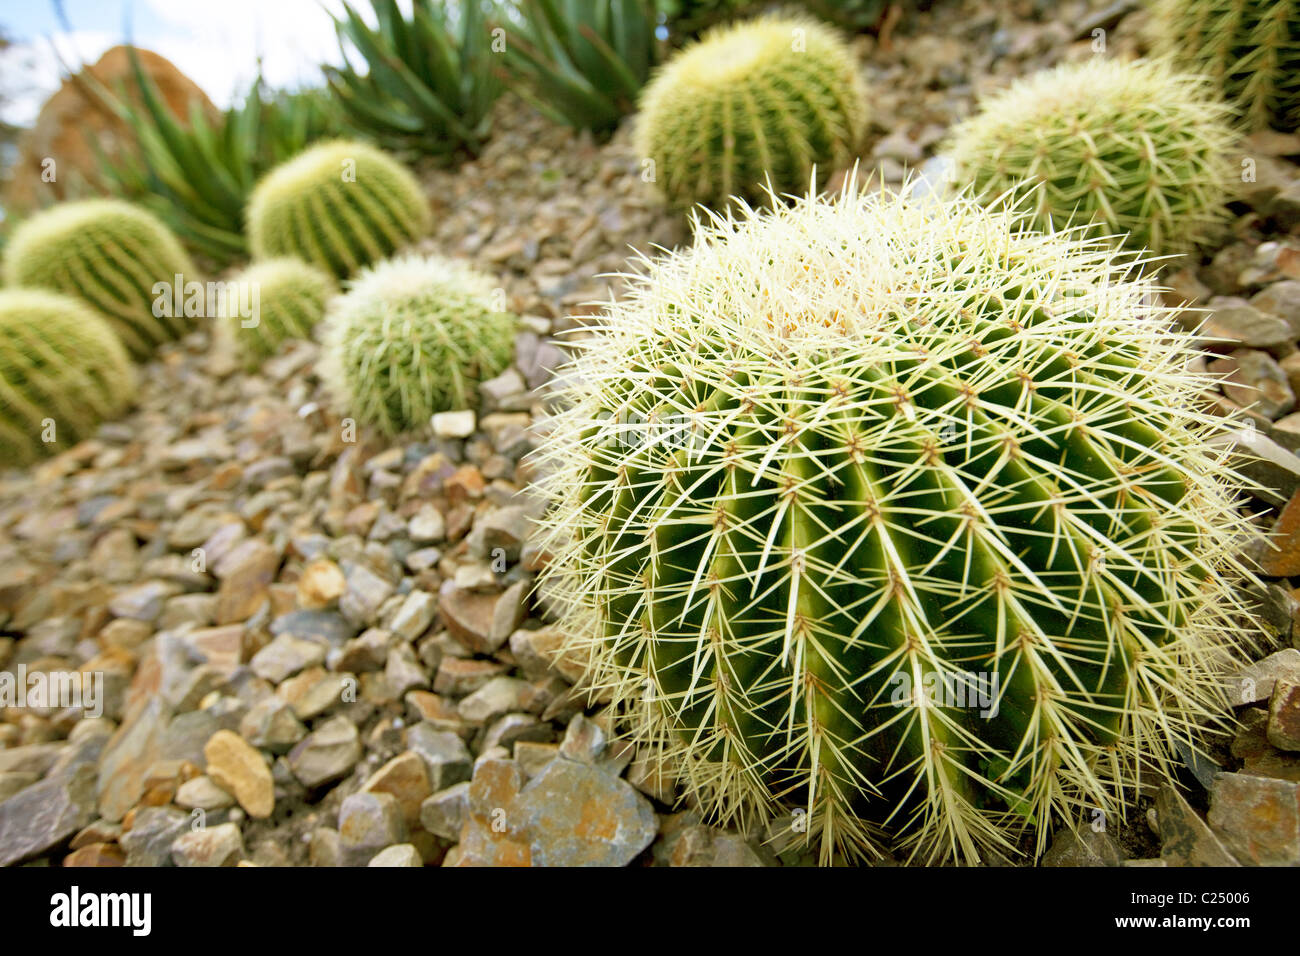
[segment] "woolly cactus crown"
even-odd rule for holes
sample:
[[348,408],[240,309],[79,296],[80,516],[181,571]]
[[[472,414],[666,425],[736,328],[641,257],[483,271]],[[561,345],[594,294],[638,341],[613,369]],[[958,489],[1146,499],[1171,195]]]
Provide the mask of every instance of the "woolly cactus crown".
[[766,198],[765,185],[769,179],[777,192],[806,191],[814,166],[825,176],[847,163],[866,126],[866,96],[852,52],[830,27],[803,17],[770,16],[751,21],[718,27],[668,61],[643,91],[637,134],[637,152],[654,160],[657,185],[670,202],[681,205],[696,203],[718,207],[734,195],[751,200]]
[[1148,303],[1151,282],[1120,267],[1120,254],[1101,241],[1020,231],[1018,212],[983,209],[964,195],[937,205],[895,195],[857,196],[849,185],[836,204],[809,199],[790,209],[713,223],[690,250],[647,264],[631,295],[611,307],[605,333],[582,343],[539,460],[540,490],[554,501],[542,543],[550,559],[540,583],[556,608],[573,654],[588,655],[587,686],[622,712],[641,756],[670,775],[717,821],[806,831],[828,861],[835,850],[870,855],[881,840],[930,860],[1015,852],[1026,829],[1036,829],[1039,852],[1053,823],[1098,808],[1117,821],[1143,767],[1168,772],[1202,720],[1227,710],[1214,664],[1242,634],[1235,618],[1237,485],[1214,438],[1224,425],[1196,409],[1203,380],[1184,371],[1192,340],[1165,327],[1163,310]]
[[306,339],[324,315],[327,302],[337,289],[333,277],[317,268],[296,258],[282,257],[254,263],[235,278],[234,282],[257,290],[257,316],[250,317],[231,307],[232,301],[228,299],[224,327],[248,364],[252,365],[275,354],[286,339]]
[[991,199],[1009,190],[1034,190],[1030,204],[1038,227],[1097,224],[1096,235],[1128,233],[1124,243],[1132,251],[1147,249],[1158,255],[1185,253],[1213,238],[1228,217],[1225,207],[1237,171],[1229,151],[1235,140],[1229,121],[1230,110],[1213,95],[1203,78],[1176,72],[1161,61],[1123,62],[1097,57],[1036,73],[983,101],[979,113],[956,128],[950,145],[959,182],[970,183]]
[[362,273],[332,306],[327,319],[325,377],[343,411],[391,436],[425,426],[433,413],[475,407],[478,383],[501,373],[512,360],[515,317],[494,307],[496,292],[490,279],[457,262],[436,257],[409,256],[383,262]]
[[1300,122],[1300,0],[1153,0],[1150,31],[1154,49],[1207,76],[1229,99],[1239,104],[1247,124],[1254,128],[1271,124],[1284,131],[1294,130]]
[[426,234],[431,224],[431,212],[417,180],[401,163],[379,150],[362,142],[340,140],[318,144],[271,171],[253,192],[246,216],[253,257],[297,256],[341,278],[387,256],[405,244]]
[[180,274],[183,282],[198,279],[191,261],[178,240],[156,216],[120,200],[94,199],[57,204],[19,225],[4,252],[5,283],[10,286],[46,289],[78,297],[104,315],[133,356],[146,357],[157,345],[188,332],[192,322],[183,316],[156,315],[154,285],[161,282],[171,288]]
[[[90,436],[99,423],[123,413],[133,399],[136,381],[127,352],[103,318],[76,298],[40,290],[0,291],[0,467],[28,463],[49,452],[63,450]],[[52,423],[52,436],[46,429]]]

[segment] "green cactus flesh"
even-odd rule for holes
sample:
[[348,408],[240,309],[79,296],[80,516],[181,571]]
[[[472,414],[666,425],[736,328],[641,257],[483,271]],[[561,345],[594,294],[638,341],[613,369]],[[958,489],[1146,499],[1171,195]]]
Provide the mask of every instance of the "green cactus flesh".
[[253,193],[247,214],[250,243],[255,259],[293,255],[316,265],[335,276],[344,277],[369,264],[382,259],[429,231],[431,216],[427,201],[415,177],[398,161],[371,146],[359,142],[337,141],[317,145],[272,171]]
[[254,263],[234,280],[257,289],[258,315],[254,318],[241,314],[235,309],[227,309],[226,327],[247,364],[254,365],[275,354],[285,339],[310,339],[312,330],[323,318],[328,301],[335,291],[335,283],[331,276],[300,260],[285,257]]
[[769,180],[775,193],[806,191],[815,167],[823,177],[846,165],[866,126],[866,101],[853,54],[832,29],[813,20],[770,17],[715,29],[666,63],[643,92],[637,147],[639,154],[654,161],[654,176],[660,190],[671,203],[683,206],[697,203],[718,209],[734,196],[749,200],[766,199]]
[[692,249],[651,265],[635,294],[612,308],[604,335],[582,346],[538,462],[541,492],[554,499],[541,545],[550,558],[541,578],[594,696],[611,700],[641,753],[719,822],[807,831],[823,853],[873,854],[883,842],[930,860],[1014,853],[1030,827],[1040,852],[1051,823],[1097,809],[1118,820],[1136,784],[1137,766],[1168,772],[1179,746],[1195,746],[1198,723],[1226,710],[1212,664],[1234,629],[1238,480],[1211,439],[1223,425],[1195,410],[1201,379],[1183,371],[1191,340],[1166,331],[1145,299],[1150,282],[1123,272],[1113,251],[1080,236],[1022,233],[1008,210],[985,211],[963,196],[940,208],[910,198],[855,196],[846,191],[836,204],[807,200],[790,211],[716,224]]
[[433,413],[476,407],[478,384],[501,373],[510,363],[514,349],[515,317],[492,306],[496,291],[487,278],[452,260],[412,256],[383,262],[362,273],[331,310],[327,318],[325,374],[342,412],[391,436],[427,426]]
[[7,290],[0,293],[0,466],[27,464],[46,454],[64,449],[90,436],[101,422],[118,416],[129,406],[134,394],[135,376],[127,353],[105,320],[76,298],[40,290]]
[[171,291],[179,274],[183,283],[197,278],[193,265],[177,239],[160,220],[147,211],[118,200],[87,200],[56,205],[20,225],[5,250],[4,269],[7,286],[46,289],[71,295],[88,303],[109,320],[115,332],[134,357],[145,358],[160,344],[179,337],[191,329],[194,319],[170,314],[171,309],[155,309],[155,286],[162,282]]
[[1157,255],[1186,253],[1216,238],[1228,218],[1226,207],[1237,173],[1230,150],[1235,140],[1228,107],[1213,96],[1202,78],[1173,72],[1161,62],[1122,62],[1098,58],[1031,75],[982,103],[978,114],[955,129],[950,146],[959,183],[973,185],[991,199],[1011,190],[1030,194],[1029,205],[1039,227],[1089,226],[1095,235],[1115,234],[1130,251],[1148,250]]
[[1240,106],[1246,124],[1251,127],[1273,126],[1284,131],[1294,131],[1300,123],[1300,0],[1153,0],[1150,28],[1154,48],[1160,53],[1170,55],[1187,68],[1205,74],[1224,95]]

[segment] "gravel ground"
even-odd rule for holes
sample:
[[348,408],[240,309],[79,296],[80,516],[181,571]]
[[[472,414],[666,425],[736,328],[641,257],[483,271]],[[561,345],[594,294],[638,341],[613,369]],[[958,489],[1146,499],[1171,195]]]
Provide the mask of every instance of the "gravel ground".
[[[632,118],[607,144],[553,125],[507,98],[487,152],[461,168],[423,174],[438,226],[421,248],[466,258],[500,280],[522,321],[516,365],[484,387],[479,416],[446,415],[421,439],[393,446],[360,429],[354,442],[324,397],[312,342],[293,343],[256,373],[247,373],[202,331],[163,351],[148,368],[138,410],[75,448],[32,469],[0,475],[0,669],[103,674],[103,716],[37,707],[0,709],[0,865],[450,865],[497,864],[776,865],[808,862],[808,856],[704,825],[573,690],[574,664],[554,654],[558,637],[530,592],[537,557],[527,545],[529,523],[542,504],[526,496],[533,423],[545,416],[546,384],[565,356],[562,341],[601,300],[620,294],[628,251],[687,242],[687,226],[657,203],[630,147]],[[1242,441],[1259,459],[1247,466],[1271,490],[1254,504],[1260,536],[1245,546],[1271,576],[1257,599],[1276,642],[1242,679],[1241,733],[1186,772],[1187,789],[1146,792],[1123,827],[1058,836],[1043,863],[1156,865],[1300,862],[1300,631],[1293,632],[1300,562],[1300,190],[1300,138],[1268,133],[1245,145],[1259,173],[1238,204],[1231,235],[1200,262],[1167,274],[1171,305],[1187,301],[1212,312],[1206,366],[1227,376],[1216,406],[1242,422]],[[862,161],[888,183],[925,162],[979,94],[1043,66],[1092,54],[1092,29],[1104,27],[1111,55],[1137,50],[1141,16],[1126,3],[946,3],[901,25],[888,40],[858,39],[875,116]],[[1263,544],[1276,524],[1276,552]]]

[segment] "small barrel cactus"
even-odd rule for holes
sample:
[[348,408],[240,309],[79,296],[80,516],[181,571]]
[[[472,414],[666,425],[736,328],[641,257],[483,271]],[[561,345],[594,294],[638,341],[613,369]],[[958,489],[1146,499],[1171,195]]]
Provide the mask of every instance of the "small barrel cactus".
[[[177,338],[192,328],[193,320],[169,306],[178,281],[183,285],[198,278],[189,256],[165,224],[151,213],[121,200],[95,199],[57,204],[20,224],[3,253],[5,281],[8,286],[45,289],[78,297],[107,317],[121,341],[135,358],[145,358],[160,344]],[[165,284],[168,306],[159,308],[158,284]]]
[[333,277],[298,259],[282,257],[255,262],[233,280],[239,303],[252,308],[235,308],[235,296],[228,295],[223,317],[226,329],[248,365],[253,366],[275,354],[285,339],[308,339],[315,325],[322,320],[328,301],[336,290]]
[[925,861],[987,859],[986,853],[1040,852],[1053,823],[1075,824],[1095,808],[1118,822],[1141,774],[1172,772],[1182,746],[1196,747],[1201,723],[1229,713],[1216,662],[1246,637],[1236,592],[1246,571],[1234,556],[1245,519],[1234,509],[1243,483],[1226,468],[1220,422],[1199,410],[1204,377],[1185,371],[1193,339],[1175,331],[1124,253],[1075,233],[1037,234],[1010,208],[985,209],[966,195],[940,201],[902,192],[863,196],[852,183],[835,202],[810,198],[782,211],[755,211],[702,228],[693,247],[653,263],[575,360],[535,463],[551,504],[538,545],[546,563],[539,586],[566,635],[565,658],[585,662],[592,695],[610,701],[651,772],[670,773],[715,821],[816,838],[822,857],[873,853],[884,841]]
[[382,259],[429,230],[432,213],[417,180],[401,163],[376,148],[356,141],[332,141],[312,147],[271,171],[253,192],[246,215],[250,246],[255,259],[292,255],[312,263],[340,278],[362,267]]
[[1161,61],[1122,62],[1097,57],[1034,74],[985,100],[978,114],[957,127],[950,142],[958,184],[972,184],[989,199],[1014,189],[1029,196],[1027,203],[1039,227],[1090,226],[1096,235],[1116,234],[1131,251],[1146,249],[1160,256],[1186,253],[1214,238],[1228,216],[1226,208],[1237,172],[1229,152],[1235,140],[1230,123],[1230,109],[1213,96],[1203,78],[1175,72]]
[[754,21],[718,27],[668,61],[643,92],[637,136],[637,152],[654,163],[654,180],[669,202],[682,207],[697,203],[717,209],[734,196],[750,201],[766,199],[769,180],[775,193],[807,191],[815,167],[824,177],[848,163],[864,130],[868,110],[854,55],[832,29],[811,19],[768,16]]
[[47,453],[62,450],[90,436],[102,421],[114,418],[126,410],[134,397],[135,375],[128,354],[107,321],[79,299],[43,290],[12,289],[0,292],[0,465],[27,464]]
[[427,426],[432,413],[475,407],[479,383],[503,372],[513,356],[515,318],[494,301],[502,293],[485,277],[456,262],[439,258],[410,256],[382,262],[362,273],[333,305],[327,316],[324,374],[344,413],[391,436]]
[[1294,131],[1300,123],[1300,0],[1153,0],[1150,33],[1153,47],[1191,70],[1204,74],[1239,108],[1248,127],[1274,126],[1283,131]]

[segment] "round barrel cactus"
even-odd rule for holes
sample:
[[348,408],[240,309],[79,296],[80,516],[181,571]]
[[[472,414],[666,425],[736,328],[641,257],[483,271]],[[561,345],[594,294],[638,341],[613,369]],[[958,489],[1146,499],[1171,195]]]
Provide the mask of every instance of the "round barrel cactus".
[[432,413],[475,407],[479,383],[503,372],[513,357],[515,318],[493,301],[499,296],[490,279],[457,262],[435,257],[405,257],[380,263],[362,273],[332,307],[327,317],[325,376],[343,412],[391,436],[427,426]]
[[1294,131],[1300,123],[1300,0],[1154,0],[1149,28],[1154,49],[1171,56],[1181,64],[1210,78],[1218,89],[1239,106],[1248,127],[1274,126],[1283,131]]
[[1096,235],[1117,234],[1131,251],[1145,249],[1159,255],[1187,253],[1214,238],[1229,216],[1225,206],[1239,172],[1230,151],[1235,139],[1230,122],[1231,110],[1215,96],[1203,78],[1176,72],[1160,61],[1122,62],[1098,57],[1031,75],[983,101],[978,114],[958,126],[949,143],[959,183],[969,183],[992,199],[1012,189],[1028,196],[1027,205],[1039,227],[1089,226]]
[[809,18],[770,17],[718,27],[668,61],[643,91],[637,138],[637,152],[654,162],[654,179],[667,200],[676,205],[702,204],[716,209],[734,196],[751,201],[766,199],[768,181],[776,193],[807,191],[814,168],[824,177],[847,164],[864,132],[867,113],[865,94],[853,53],[832,29]]
[[0,464],[26,464],[48,453],[63,450],[92,435],[100,423],[124,412],[134,398],[135,378],[129,356],[107,321],[77,298],[41,290],[10,289],[0,292]]
[[227,296],[224,319],[228,332],[248,365],[253,366],[275,354],[286,339],[308,339],[314,326],[322,320],[328,301],[336,290],[333,277],[298,259],[282,257],[255,262],[233,280],[238,300],[233,296]]
[[316,145],[271,171],[253,192],[246,215],[250,244],[255,259],[292,255],[312,263],[340,278],[364,266],[382,259],[428,231],[432,219],[428,204],[417,180],[401,163],[374,147],[355,141],[333,141]]
[[963,194],[940,203],[903,192],[861,196],[851,183],[835,203],[815,199],[707,227],[692,247],[654,263],[575,360],[536,464],[551,505],[539,544],[547,562],[539,584],[566,635],[565,655],[587,662],[586,685],[611,703],[648,766],[671,775],[713,820],[815,841],[824,861],[892,849],[928,861],[1040,852],[1053,824],[1121,818],[1138,782],[1177,766],[1179,747],[1198,747],[1198,726],[1228,711],[1215,666],[1246,633],[1237,619],[1239,487],[1215,438],[1224,426],[1198,409],[1204,378],[1184,370],[1193,345],[1151,301],[1149,280],[1120,265],[1123,253],[1074,233],[1036,234],[1009,208],[985,209]]
[[154,288],[163,283],[169,303],[179,280],[182,285],[198,278],[191,260],[180,243],[161,220],[145,210],[119,200],[95,199],[55,205],[19,225],[4,251],[5,283],[10,286],[45,289],[79,297],[107,318],[124,345],[137,358],[147,357],[156,347],[189,331],[194,322],[170,307],[158,308],[159,293]]

